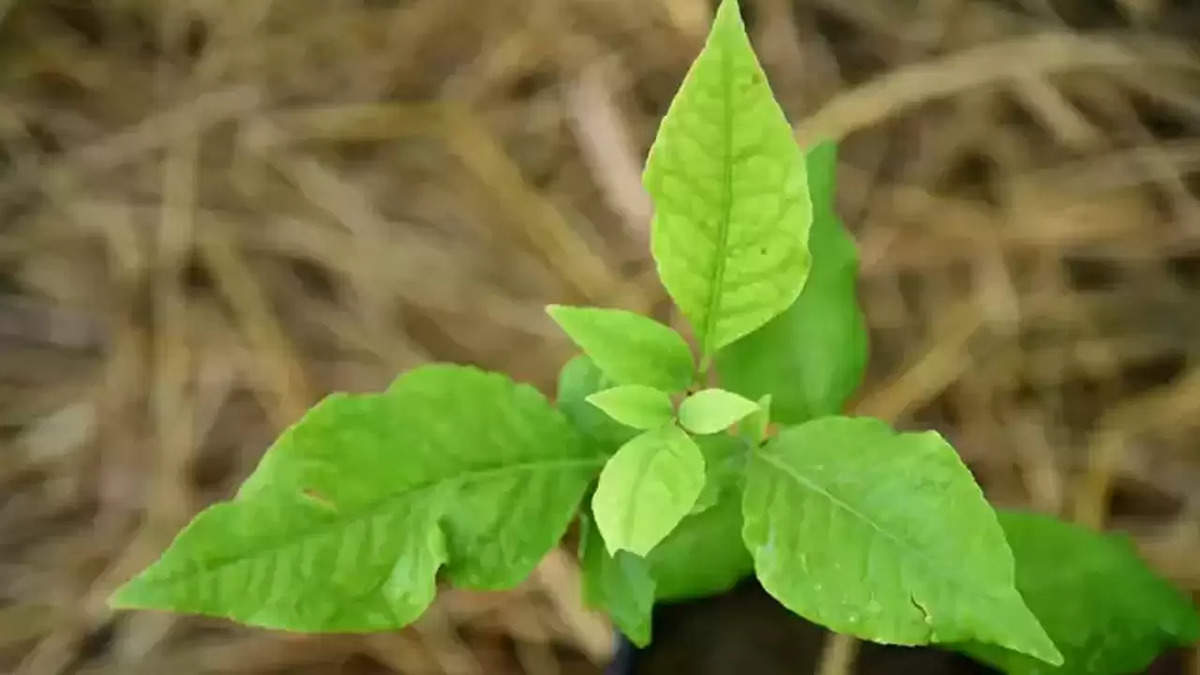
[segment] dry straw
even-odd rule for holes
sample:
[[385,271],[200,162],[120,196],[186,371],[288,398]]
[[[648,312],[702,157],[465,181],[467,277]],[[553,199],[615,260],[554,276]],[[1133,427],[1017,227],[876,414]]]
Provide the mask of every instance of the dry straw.
[[[706,26],[702,0],[410,0],[406,2],[150,0],[51,2],[5,0],[0,8],[0,669],[19,675],[225,672],[594,673],[612,649],[608,624],[579,607],[572,556],[553,554],[526,587],[499,596],[450,593],[412,631],[366,638],[305,638],[244,631],[222,623],[145,614],[114,619],[102,602],[114,585],[145,564],[196,508],[230,493],[272,437],[325,391],[381,389],[393,373],[430,359],[474,362],[548,387],[569,348],[540,313],[550,298],[655,311],[666,306],[645,252],[647,203],[637,184],[641,156]],[[1186,588],[1200,592],[1200,241],[1197,168],[1200,163],[1200,14],[1187,3],[1134,2],[746,0],[758,48],[802,139],[842,138],[840,208],[859,240],[873,347],[871,382],[857,410],[946,431],[994,497],[1130,530],[1155,565]],[[832,646],[825,672],[845,672],[854,645]]]

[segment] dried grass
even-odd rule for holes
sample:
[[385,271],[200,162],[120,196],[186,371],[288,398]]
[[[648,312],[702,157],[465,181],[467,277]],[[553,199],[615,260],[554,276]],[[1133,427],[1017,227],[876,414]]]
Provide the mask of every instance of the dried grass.
[[[275,434],[326,391],[380,389],[398,371],[432,359],[477,363],[546,387],[569,348],[540,313],[547,302],[591,302],[669,315],[646,252],[648,206],[637,173],[657,121],[704,33],[707,10],[702,0],[395,0],[0,1],[0,588],[0,671],[16,673],[590,673],[608,655],[611,634],[603,619],[579,609],[573,559],[555,553],[524,588],[490,596],[449,592],[417,627],[393,635],[322,639],[265,634],[214,622],[147,614],[113,617],[102,602],[113,586],[150,560],[198,507],[230,494]],[[855,410],[944,430],[971,462],[993,498],[1130,530],[1155,565],[1194,593],[1200,587],[1200,213],[1197,202],[1200,125],[1199,14],[1186,3],[1126,2],[1111,10],[1085,2],[746,0],[764,61],[803,141],[829,135],[843,140],[840,207],[859,239],[874,357],[870,381]]]

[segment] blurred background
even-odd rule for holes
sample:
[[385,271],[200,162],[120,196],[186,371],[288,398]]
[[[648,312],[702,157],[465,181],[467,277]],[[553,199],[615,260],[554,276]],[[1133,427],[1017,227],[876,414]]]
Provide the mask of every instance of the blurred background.
[[[330,390],[381,390],[397,372],[434,359],[506,370],[552,394],[556,369],[573,351],[541,310],[547,302],[586,303],[645,311],[676,322],[647,253],[649,205],[638,176],[657,124],[705,34],[713,4],[705,0],[0,0],[0,672],[19,675],[253,673],[597,674],[614,652],[607,620],[580,608],[573,554],[556,551],[519,590],[486,595],[448,591],[415,627],[393,634],[362,637],[291,636],[151,613],[112,615],[103,602],[113,588],[153,559],[198,508],[231,495],[279,431]],[[802,143],[840,138],[839,209],[859,244],[873,355],[867,384],[853,409],[907,426],[936,427],[957,445],[996,504],[1031,506],[1088,524],[1129,531],[1154,567],[1192,594],[1200,592],[1200,5],[1188,0],[743,0],[755,46]],[[764,633],[761,602],[667,609],[653,654],[738,648],[713,637],[736,625]],[[1180,654],[1170,672],[1200,673],[1200,657]],[[644,672],[701,672],[678,664]]]

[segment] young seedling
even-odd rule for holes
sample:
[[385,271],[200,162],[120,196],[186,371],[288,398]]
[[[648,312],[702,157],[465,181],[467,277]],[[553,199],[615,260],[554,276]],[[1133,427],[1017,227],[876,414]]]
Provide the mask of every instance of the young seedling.
[[439,578],[462,589],[504,589],[520,583],[579,517],[585,600],[607,611],[632,642],[647,644],[654,603],[720,593],[750,573],[786,608],[837,631],[897,645],[942,644],[1015,673],[1123,673],[1141,669],[1163,648],[1195,641],[1200,630],[1194,606],[1145,567],[1126,542],[1032,514],[992,510],[954,449],[936,432],[900,433],[879,420],[838,415],[860,382],[866,358],[866,335],[855,295],[857,264],[855,246],[833,212],[835,148],[826,142],[802,153],[750,47],[735,0],[723,0],[708,38],[663,121],[646,166],[645,184],[655,203],[651,248],[662,282],[691,325],[698,359],[682,336],[659,322],[622,310],[551,306],[548,313],[583,351],[560,374],[557,404],[502,375],[454,365],[426,365],[401,376],[382,394],[329,396],[280,437],[233,499],[200,512],[155,564],[115,592],[113,606],[215,615],[262,627],[303,632],[391,631],[412,622],[432,603]]

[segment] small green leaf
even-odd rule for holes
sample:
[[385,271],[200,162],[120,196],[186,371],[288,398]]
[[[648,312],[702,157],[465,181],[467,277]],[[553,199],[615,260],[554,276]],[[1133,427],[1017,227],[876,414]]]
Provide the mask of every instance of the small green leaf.
[[856,287],[858,267],[856,247],[834,211],[834,184],[837,151],[834,143],[821,143],[807,153],[808,177],[814,212],[810,242],[813,260],[810,276],[799,298],[784,312],[754,332],[728,346],[717,355],[717,367],[724,387],[751,398],[771,394],[776,422],[795,425],[812,418],[840,413],[861,382],[867,360],[867,333],[857,299]]
[[606,455],[613,455],[618,448],[637,435],[637,431],[616,421],[587,401],[587,396],[609,388],[613,385],[586,355],[578,355],[564,365],[559,374],[556,404],[565,416],[582,435],[589,448]]
[[638,647],[645,647],[651,640],[651,623],[656,584],[646,560],[628,551],[619,551],[614,555],[608,554],[599,531],[590,515],[585,513],[581,515],[581,529],[579,556],[581,562],[583,599],[588,606],[606,612],[619,630]]
[[690,511],[703,487],[705,479],[705,461],[695,442],[677,426],[673,424],[654,430],[644,432],[620,448],[604,467],[592,503],[596,520],[610,553],[624,549],[641,556],[648,554]]
[[935,432],[897,434],[881,421],[865,418],[827,417],[786,429],[752,457],[748,468],[744,501],[744,539],[754,558],[757,575],[767,591],[792,611],[831,629],[870,640],[905,645],[975,641],[998,644],[1058,665],[1063,658],[1016,591],[1012,555],[995,515],[955,451]]
[[198,515],[155,564],[118,590],[112,601],[115,607],[169,610],[234,619],[255,626],[305,632],[352,632],[392,630],[413,621],[432,601],[439,567],[453,584],[473,589],[509,588],[524,580],[547,551],[557,544],[604,459],[586,449],[573,429],[536,390],[498,375],[458,366],[430,365],[406,373],[383,394],[329,396],[280,437],[232,501],[216,504]]
[[679,410],[680,425],[694,434],[714,434],[725,430],[758,410],[758,404],[737,394],[719,389],[706,389],[691,395],[681,403]]
[[638,646],[649,642],[651,611],[653,600],[676,601],[713,595],[727,591],[753,571],[753,562],[742,541],[740,476],[750,447],[745,441],[729,436],[714,435],[696,438],[705,460],[708,475],[702,496],[712,490],[712,502],[704,512],[687,516],[645,559],[626,551],[619,551],[614,557],[608,554],[590,513],[582,514],[580,550],[585,601],[592,607],[606,610],[618,628]]
[[631,312],[621,310],[551,305],[546,311],[607,377],[617,384],[631,385],[638,384],[673,392],[685,389],[692,381],[694,364],[690,349],[681,336],[670,328],[653,320]]
[[1168,648],[1193,644],[1200,638],[1200,621],[1191,602],[1143,562],[1126,536],[1103,535],[1038,514],[1001,510],[997,514],[1015,558],[1017,587],[1032,610],[1063,653],[1065,661],[1058,669],[1019,653],[984,644],[963,645],[962,651],[1015,675],[1059,674],[1064,675],[1117,675],[1144,671],[1159,653]]
[[771,420],[771,412],[772,394],[765,394],[759,398],[756,410],[743,421],[742,434],[754,443],[760,443],[765,440]]
[[660,390],[642,385],[626,385],[608,389],[589,395],[586,400],[620,423],[636,429],[645,430],[661,427],[673,420],[674,412],[669,395]]
[[759,327],[791,305],[802,290],[811,263],[807,245],[812,214],[803,156],[793,137],[792,130],[775,99],[750,44],[735,0],[724,0],[718,10],[706,45],[692,66],[662,122],[648,159],[643,181],[655,205],[651,246],[663,284],[693,326],[703,354],[707,356]]

